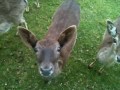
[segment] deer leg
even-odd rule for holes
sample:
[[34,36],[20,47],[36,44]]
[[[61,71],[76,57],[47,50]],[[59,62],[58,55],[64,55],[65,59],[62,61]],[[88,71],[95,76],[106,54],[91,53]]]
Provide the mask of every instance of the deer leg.
[[[28,29],[27,22],[26,23],[25,19],[22,19],[18,27],[21,26],[26,27],[24,28]],[[17,30],[16,35],[18,35],[18,31]]]
[[27,22],[26,21],[23,23],[26,29],[28,29]]
[[91,69],[97,60],[96,58],[95,60],[88,65],[88,68]]
[[29,12],[29,6],[27,4],[25,11],[28,12]]
[[22,26],[26,28],[27,30],[28,28],[27,23],[23,17],[20,22],[19,26]]
[[98,71],[99,75],[100,74],[103,72],[104,68],[104,66],[102,66]]
[[35,4],[37,7],[38,9],[40,6],[39,1],[37,0],[36,0]]

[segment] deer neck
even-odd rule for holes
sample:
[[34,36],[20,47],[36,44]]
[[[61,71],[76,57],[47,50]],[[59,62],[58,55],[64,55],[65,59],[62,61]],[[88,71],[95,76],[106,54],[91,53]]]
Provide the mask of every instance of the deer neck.
[[112,43],[112,44],[108,52],[109,52],[108,55],[110,56],[115,54],[116,53],[116,49],[117,47],[115,43]]

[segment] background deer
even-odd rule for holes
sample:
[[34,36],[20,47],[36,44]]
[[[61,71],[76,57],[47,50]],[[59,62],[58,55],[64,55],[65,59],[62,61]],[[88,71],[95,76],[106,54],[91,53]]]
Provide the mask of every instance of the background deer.
[[[107,22],[107,29],[104,34],[102,42],[100,48],[99,52],[98,50],[97,59],[98,59],[101,64],[102,62],[102,66],[99,70],[100,74],[102,72],[104,67],[108,67],[112,65],[112,64],[116,62],[119,63],[120,61],[120,18],[118,18],[113,24],[109,19]],[[93,65],[96,61],[96,60],[90,64],[89,67],[93,67]]]
[[27,5],[27,0],[0,0],[0,33],[2,33],[6,32],[10,29],[13,24],[24,24],[27,29],[27,24],[23,16],[23,14]]
[[66,61],[68,58],[75,43],[77,34],[76,27],[79,23],[80,11],[79,5],[74,1],[76,0],[66,0],[58,9],[55,13],[51,24],[49,28],[48,32],[42,40],[38,40],[33,33],[28,30],[24,29],[26,28],[18,27],[19,31],[18,31],[21,38],[24,43],[29,47],[33,48],[36,54],[37,58],[38,69],[41,75],[46,78],[49,78],[57,76],[61,71],[66,63]]

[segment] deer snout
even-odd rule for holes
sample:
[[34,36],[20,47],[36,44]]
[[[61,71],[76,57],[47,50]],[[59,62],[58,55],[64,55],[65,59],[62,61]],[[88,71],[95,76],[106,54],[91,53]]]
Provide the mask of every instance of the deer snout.
[[52,75],[53,73],[53,67],[52,66],[48,66],[48,67],[41,66],[40,69],[40,74],[45,77],[48,77]]
[[120,63],[120,56],[117,56],[117,62]]

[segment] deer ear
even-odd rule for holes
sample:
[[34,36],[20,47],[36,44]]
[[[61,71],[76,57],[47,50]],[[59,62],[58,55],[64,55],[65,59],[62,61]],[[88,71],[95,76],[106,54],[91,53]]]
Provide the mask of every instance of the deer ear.
[[34,48],[35,47],[38,40],[37,39],[33,33],[28,30],[24,28],[19,26],[18,29],[18,34],[22,40],[25,44],[27,46],[31,48]]
[[110,35],[114,37],[117,35],[117,30],[116,26],[111,22],[113,21],[107,20],[107,30]]
[[61,47],[61,53],[64,58],[65,58],[66,60],[69,55],[75,43],[76,39],[76,25],[71,25],[73,26],[68,27],[65,31],[60,34],[58,41]]

